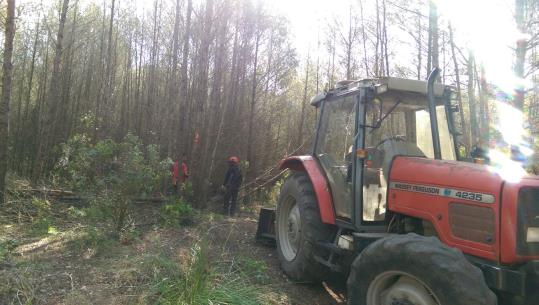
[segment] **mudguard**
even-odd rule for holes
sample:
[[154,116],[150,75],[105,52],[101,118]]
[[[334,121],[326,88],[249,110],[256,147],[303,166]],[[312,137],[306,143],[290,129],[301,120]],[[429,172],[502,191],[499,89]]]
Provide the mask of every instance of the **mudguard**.
[[335,224],[335,215],[332,198],[327,180],[320,167],[316,159],[311,156],[293,156],[282,160],[279,166],[280,169],[290,169],[296,171],[302,171],[306,172],[311,182],[317,199],[321,220],[324,224]]

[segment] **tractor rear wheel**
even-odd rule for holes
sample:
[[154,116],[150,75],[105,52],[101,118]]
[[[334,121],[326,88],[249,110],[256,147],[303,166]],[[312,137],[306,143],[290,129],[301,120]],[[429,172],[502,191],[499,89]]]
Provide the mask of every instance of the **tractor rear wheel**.
[[322,280],[329,270],[315,259],[316,254],[322,257],[327,254],[316,247],[316,241],[330,241],[335,234],[332,226],[322,223],[317,202],[311,182],[307,175],[301,172],[295,172],[286,179],[281,190],[277,209],[276,222],[276,234],[278,255],[284,272],[292,279],[299,282],[314,282]]
[[357,257],[352,265],[351,273],[348,279],[348,293],[349,305],[493,305],[497,303],[495,294],[486,286],[481,271],[466,260],[460,251],[449,247],[443,244],[435,237],[426,237],[413,234],[386,237],[372,244]]

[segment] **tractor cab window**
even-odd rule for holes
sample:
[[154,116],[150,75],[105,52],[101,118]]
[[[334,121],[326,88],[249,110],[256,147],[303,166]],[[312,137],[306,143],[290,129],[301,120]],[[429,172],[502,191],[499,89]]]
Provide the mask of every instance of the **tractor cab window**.
[[[362,184],[363,190],[363,220],[368,221],[383,220],[385,216],[387,187],[388,183],[390,166],[393,158],[398,155],[416,156],[434,158],[429,112],[425,101],[386,101],[375,99],[366,105],[364,146],[368,153],[368,158],[364,163]],[[454,160],[455,156],[454,146],[448,128],[444,106],[437,106],[437,112],[442,154],[442,158]]]
[[357,96],[348,96],[333,100],[324,101],[316,150],[317,157],[326,174],[332,193],[337,216],[344,218],[350,218],[351,214],[352,198],[352,149],[356,132],[356,107]]

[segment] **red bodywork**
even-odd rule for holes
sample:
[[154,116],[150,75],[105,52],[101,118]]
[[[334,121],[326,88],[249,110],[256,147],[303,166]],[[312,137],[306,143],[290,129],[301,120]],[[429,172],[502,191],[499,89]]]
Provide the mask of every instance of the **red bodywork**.
[[510,183],[506,183],[502,194],[502,209],[501,222],[502,226],[501,231],[501,262],[509,264],[511,263],[522,262],[539,259],[539,256],[524,256],[516,254],[517,244],[516,246],[517,226],[517,205],[519,189],[525,186],[529,186],[537,188],[539,187],[539,179],[530,177],[527,177],[522,179],[519,183],[514,184]]
[[317,199],[322,222],[328,224],[335,224],[335,216],[332,199],[328,184],[325,176],[320,168],[320,166],[316,160],[311,156],[294,156],[281,160],[280,169],[291,169],[297,171],[302,171],[306,172],[310,179]]
[[[530,186],[539,187],[539,178],[524,178],[519,183],[511,184],[506,182],[497,174],[490,171],[489,166],[463,162],[438,160],[416,157],[399,156],[394,159],[390,171],[389,183],[396,182],[424,185],[494,195],[494,203],[486,203],[462,199],[458,199],[391,188],[388,189],[388,200],[387,207],[390,211],[426,220],[432,223],[440,240],[449,246],[457,248],[465,253],[504,264],[511,264],[539,259],[539,256],[521,256],[516,253],[517,227],[517,199],[519,189],[523,186]],[[451,203],[458,203],[491,209],[494,216],[494,235],[491,243],[480,242],[463,239],[454,235],[449,220],[449,208]],[[294,156],[281,161],[280,168],[306,172],[312,183],[318,202],[322,222],[328,224],[335,224],[335,215],[331,193],[325,176],[317,161],[311,156]]]
[[[539,258],[539,256],[531,257],[521,257],[516,254],[517,224],[517,200],[519,188],[525,185],[539,186],[539,179],[522,179],[518,184],[511,184],[504,182],[500,176],[490,171],[488,166],[455,161],[447,161],[413,157],[396,157],[393,162],[390,173],[390,182],[401,182],[433,186],[494,195],[494,203],[484,203],[475,201],[445,197],[390,188],[388,192],[388,209],[392,211],[426,220],[432,223],[440,239],[446,244],[452,247],[458,248],[465,253],[505,264],[510,264]],[[491,209],[494,216],[494,237],[492,243],[476,242],[456,237],[449,222],[449,209],[450,203],[458,203]]]

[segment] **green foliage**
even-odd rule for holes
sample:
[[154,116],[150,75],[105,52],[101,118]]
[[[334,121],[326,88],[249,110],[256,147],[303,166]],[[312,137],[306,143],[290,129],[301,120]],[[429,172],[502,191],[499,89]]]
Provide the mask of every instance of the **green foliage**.
[[89,198],[92,206],[98,208],[91,211],[94,216],[100,216],[110,220],[118,233],[125,229],[125,223],[128,218],[130,204],[135,198],[149,196],[159,191],[161,183],[168,172],[169,165],[167,160],[160,160],[158,147],[154,145],[144,146],[136,136],[128,134],[122,142],[116,142],[110,139],[100,140],[94,144],[87,135],[80,134],[74,136],[62,145],[62,156],[56,168],[55,176],[58,182],[69,186],[75,191]]
[[66,211],[67,215],[71,218],[73,219],[77,219],[85,217],[87,214],[84,210],[76,208],[77,207],[71,206],[66,209]]
[[285,172],[272,186],[271,184],[267,187],[256,193],[256,199],[264,204],[264,206],[276,206],[282,185],[286,179],[287,175],[288,177],[288,172]]
[[31,227],[29,231],[30,234],[36,236],[41,236],[45,235],[49,233],[50,228],[53,228],[52,224],[52,220],[49,218],[38,218],[32,222]]
[[222,304],[247,305],[257,305],[261,304],[258,297],[257,288],[249,283],[240,274],[236,273],[218,274],[215,269],[211,267],[208,256],[208,248],[206,243],[202,242],[191,249],[189,260],[184,267],[179,264],[163,258],[156,259],[151,262],[155,264],[151,270],[162,270],[163,274],[158,273],[153,277],[157,279],[155,284],[156,304],[163,305],[199,305]]
[[110,139],[101,140],[93,144],[87,135],[81,134],[74,136],[62,145],[63,154],[56,168],[56,178],[80,193],[95,193],[110,190],[118,191],[124,196],[140,196],[149,195],[159,190],[160,183],[164,176],[168,175],[168,160],[159,160],[159,151],[156,145],[143,146],[139,138],[131,134],[127,135],[122,142],[116,142]]
[[170,201],[162,207],[160,211],[160,215],[162,223],[168,226],[185,225],[191,225],[195,223],[197,215],[197,211],[189,204],[182,198],[175,198]]
[[103,253],[107,252],[109,248],[113,245],[113,241],[111,235],[98,228],[92,227],[86,227],[80,229],[77,234],[70,243],[70,247],[79,252],[85,252],[89,253],[93,256]]
[[32,217],[32,221],[30,231],[31,235],[40,236],[48,234],[56,234],[57,232],[53,225],[51,210],[51,204],[48,200],[37,198],[32,198],[31,203],[32,207],[37,211],[35,217]]
[[49,216],[51,211],[51,204],[48,200],[36,198],[32,198],[31,203],[33,207],[37,210],[37,217],[39,218],[43,218]]
[[255,283],[260,284],[267,284],[270,279],[268,275],[268,268],[267,264],[263,261],[258,260],[250,258],[245,258],[240,261],[240,267],[243,274],[246,277],[253,279]]
[[194,190],[191,181],[188,181],[180,185],[181,191],[181,193],[182,197],[189,201],[190,201],[194,199]]
[[10,260],[9,259],[14,249],[18,246],[18,242],[17,241],[12,239],[7,239],[9,240],[0,240],[0,267],[4,261]]

